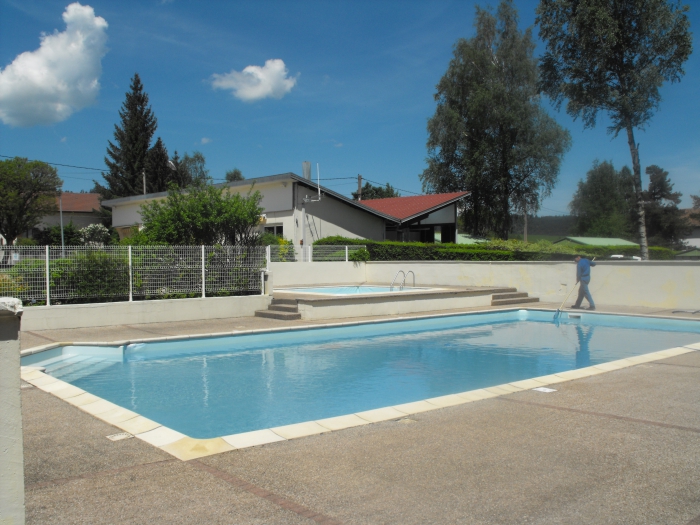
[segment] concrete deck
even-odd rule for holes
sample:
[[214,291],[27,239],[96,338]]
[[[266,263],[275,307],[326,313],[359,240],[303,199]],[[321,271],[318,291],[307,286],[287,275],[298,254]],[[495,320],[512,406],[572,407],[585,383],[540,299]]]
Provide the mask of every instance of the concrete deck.
[[[700,351],[555,385],[556,393],[526,391],[345,430],[228,452],[184,462],[138,439],[108,440],[118,429],[41,390],[24,383],[23,398],[27,523],[122,523],[227,523],[463,523],[700,524]],[[325,323],[332,322],[278,321],[257,317],[189,323],[170,323],[22,333],[22,349],[57,341],[105,341]],[[599,307],[598,311],[667,316],[668,310]],[[537,308],[560,306],[537,304]]]

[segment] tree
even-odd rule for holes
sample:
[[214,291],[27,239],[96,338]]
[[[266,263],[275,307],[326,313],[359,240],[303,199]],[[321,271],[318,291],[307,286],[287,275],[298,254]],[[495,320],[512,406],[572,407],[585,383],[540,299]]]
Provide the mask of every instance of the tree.
[[190,155],[186,153],[179,164],[183,172],[182,178],[189,181],[187,185],[203,183],[207,183],[211,180],[209,176],[209,171],[206,167],[206,162],[205,158],[201,152],[195,151]]
[[574,231],[577,235],[590,236],[633,238],[634,210],[634,183],[633,176],[629,168],[625,167],[620,171],[616,171],[612,163],[607,161],[600,163],[596,160],[592,168],[587,174],[585,181],[581,180],[569,206],[572,214],[575,218]]
[[245,179],[245,178],[242,174],[241,170],[237,168],[232,169],[234,170],[230,170],[226,172],[225,177],[226,181],[229,182],[241,181]]
[[0,161],[0,234],[10,243],[22,233],[32,229],[41,221],[42,217],[57,212],[56,199],[62,185],[56,169],[43,162],[37,161],[30,161],[25,158],[16,157],[12,159]]
[[106,199],[136,195],[144,193],[143,174],[146,170],[151,140],[157,127],[157,120],[148,104],[149,98],[144,90],[139,76],[137,72],[132,79],[129,91],[119,113],[122,125],[115,125],[114,142],[109,141],[105,161],[109,172],[101,174],[106,182],[106,187],[95,181],[95,191],[99,193]]
[[645,128],[661,100],[659,88],[665,81],[678,82],[684,73],[683,65],[692,51],[692,38],[686,13],[689,8],[667,0],[541,0],[537,10],[536,22],[540,28],[540,36],[547,46],[541,62],[542,88],[559,108],[563,100],[568,99],[566,110],[574,118],[582,118],[585,127],[594,127],[599,110],[606,112],[612,120],[608,132],[616,136],[622,131],[626,132],[631,156],[635,182],[638,233],[643,259],[648,259],[647,238],[639,152],[639,146],[635,141],[634,130]]
[[669,173],[656,165],[652,165],[646,168],[645,172],[650,176],[650,183],[647,191],[643,192],[643,196],[645,203],[645,215],[649,245],[662,246],[672,248],[683,248],[683,239],[692,232],[692,226],[678,207],[681,201],[682,193],[673,191],[673,185],[669,178]]
[[40,245],[57,246],[61,246],[63,241],[64,246],[79,246],[83,245],[79,229],[71,221],[63,226],[63,238],[62,236],[60,224],[39,230],[33,237],[36,242]]
[[[375,186],[367,182],[362,187],[361,196],[362,200],[367,200],[400,197],[400,193],[392,186],[388,182],[384,187],[380,186]],[[360,193],[358,192],[352,192],[353,200],[358,200]]]
[[155,201],[141,206],[141,214],[144,227],[142,233],[146,242],[165,243],[175,245],[234,245],[251,246],[256,244],[259,236],[257,229],[263,209],[259,206],[262,199],[260,192],[256,191],[243,196],[237,193],[229,193],[220,188],[197,181],[186,191],[181,191],[174,184],[169,187],[167,200],[163,201]]
[[476,37],[458,40],[454,48],[454,57],[436,89],[437,110],[428,123],[428,166],[421,176],[424,192],[440,192],[469,191],[464,212],[466,231],[474,235],[483,236],[491,232],[507,239],[513,213],[525,208],[530,212],[538,211],[540,201],[549,195],[556,182],[562,157],[570,146],[570,136],[541,107],[539,95],[537,62],[533,55],[535,46],[529,29],[523,32],[518,29],[518,16],[511,0],[501,0],[496,15],[476,7]]

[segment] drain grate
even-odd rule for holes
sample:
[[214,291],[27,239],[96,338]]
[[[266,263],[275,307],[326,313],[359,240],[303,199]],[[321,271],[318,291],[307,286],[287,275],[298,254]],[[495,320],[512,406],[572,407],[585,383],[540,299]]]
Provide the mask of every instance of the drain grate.
[[532,389],[532,390],[545,393],[550,393],[558,391],[555,389],[545,387],[539,387]]
[[112,441],[117,441],[125,439],[133,438],[134,436],[131,434],[127,432],[120,432],[122,433],[118,433],[106,436],[106,437]]

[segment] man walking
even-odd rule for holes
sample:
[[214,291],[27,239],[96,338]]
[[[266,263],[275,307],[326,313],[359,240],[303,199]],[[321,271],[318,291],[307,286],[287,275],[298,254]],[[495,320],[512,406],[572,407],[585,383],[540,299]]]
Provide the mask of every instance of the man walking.
[[590,282],[590,267],[596,265],[595,258],[590,261],[578,254],[575,259],[577,266],[576,275],[577,281],[580,285],[578,293],[578,297],[575,304],[570,307],[573,309],[582,309],[581,305],[584,297],[585,297],[589,304],[588,310],[595,310],[595,305],[589,290],[588,286]]

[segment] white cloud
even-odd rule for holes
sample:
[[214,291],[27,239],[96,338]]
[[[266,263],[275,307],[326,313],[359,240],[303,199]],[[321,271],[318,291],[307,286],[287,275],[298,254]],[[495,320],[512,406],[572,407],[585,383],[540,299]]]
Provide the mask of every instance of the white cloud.
[[211,142],[211,139],[207,137],[203,137],[201,140],[201,144],[207,144]]
[[67,136],[66,138],[65,136],[61,138],[60,141],[62,143],[66,143],[68,139],[67,140]]
[[289,77],[289,72],[282,59],[271,59],[266,61],[264,66],[248,66],[240,72],[233,70],[229,73],[212,75],[212,84],[215,89],[222,89],[231,90],[233,95],[243,101],[250,102],[266,98],[273,98],[280,99],[293,88],[296,83],[298,75],[294,77]]
[[100,88],[99,79],[102,71],[101,60],[106,53],[107,23],[102,17],[96,16],[92,7],[82,5],[76,2],[67,6],[63,16],[67,30],[47,35],[42,33],[40,46],[37,50],[25,52],[17,56],[13,62],[0,71],[0,118],[5,124],[23,127],[60,122],[68,118],[72,113],[94,103]]
[[339,143],[334,144],[334,147],[338,148],[343,147],[343,143],[337,142]]

